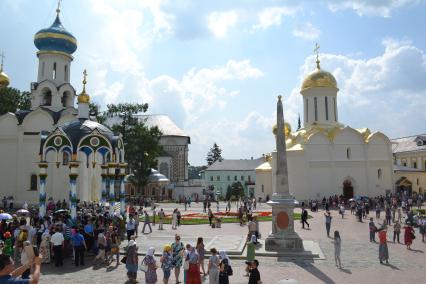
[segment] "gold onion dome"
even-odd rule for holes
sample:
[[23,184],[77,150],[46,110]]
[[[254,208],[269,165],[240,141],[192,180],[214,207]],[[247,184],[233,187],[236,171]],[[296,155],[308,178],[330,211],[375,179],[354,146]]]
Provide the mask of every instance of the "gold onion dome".
[[337,89],[337,84],[336,80],[332,74],[328,72],[321,69],[320,67],[320,63],[318,49],[319,51],[319,46],[317,43],[314,50],[316,53],[316,70],[311,73],[304,78],[301,89],[302,91],[313,88],[322,87],[327,87]]
[[305,90],[312,88],[321,87],[328,87],[337,89],[337,84],[336,80],[332,74],[319,68],[319,64],[318,67],[314,72],[305,77],[301,87],[302,91]]
[[0,68],[0,87],[7,87],[10,83],[10,81],[8,76],[3,70],[3,65],[4,53],[1,53],[0,55],[1,59]]
[[4,73],[2,69],[0,69],[0,87],[7,87],[10,83],[10,81],[8,76],[5,72]]
[[78,97],[78,103],[86,103],[86,104],[90,103],[90,97],[86,92],[86,85],[87,81],[86,80],[87,74],[86,70],[84,70],[83,75],[84,75],[83,84],[83,89],[81,93]]
[[[287,122],[285,122],[284,125],[284,132],[286,137],[288,137],[288,136],[291,132],[291,125]],[[273,134],[276,135],[277,131],[277,125],[275,124],[272,129]]]

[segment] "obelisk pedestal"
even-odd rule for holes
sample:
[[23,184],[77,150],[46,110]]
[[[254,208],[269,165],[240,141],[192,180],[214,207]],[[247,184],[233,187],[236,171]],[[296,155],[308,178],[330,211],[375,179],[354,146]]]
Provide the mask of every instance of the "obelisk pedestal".
[[285,138],[283,106],[281,97],[279,95],[277,105],[277,124],[275,133],[276,139],[276,155],[273,156],[273,161],[276,171],[274,177],[274,191],[270,201],[266,203],[272,207],[272,231],[265,241],[265,250],[278,252],[303,251],[303,241],[294,230],[294,222],[293,211],[298,202],[290,195],[288,179],[287,158]]

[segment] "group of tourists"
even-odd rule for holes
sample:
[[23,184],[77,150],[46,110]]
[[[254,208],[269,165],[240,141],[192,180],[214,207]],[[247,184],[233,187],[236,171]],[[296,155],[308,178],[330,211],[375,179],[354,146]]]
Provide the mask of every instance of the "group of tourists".
[[[421,211],[423,200],[423,195],[416,195],[412,196],[404,193],[397,195],[380,196],[373,198],[362,197],[355,199],[351,199],[346,202],[345,198],[335,196],[328,199],[324,197],[322,204],[325,211],[325,227],[327,235],[330,239],[330,233],[332,220],[331,209],[337,209],[343,219],[346,206],[350,206],[351,212],[357,219],[360,223],[364,219],[369,218],[368,229],[370,242],[376,243],[376,233],[378,237],[379,251],[379,262],[389,264],[389,255],[387,235],[388,230],[393,227],[393,243],[400,243],[400,234],[403,229],[403,242],[408,250],[412,250],[411,246],[416,237],[415,228],[417,226],[422,242],[425,242],[426,228],[426,220],[424,211]],[[340,253],[341,247],[341,240],[339,231],[334,231],[334,242],[336,266],[341,267]],[[375,208],[375,218],[379,220],[382,209],[385,213],[382,224],[375,225],[374,217],[369,217],[370,212],[369,208]],[[309,223],[307,223],[308,215],[303,203],[301,217],[302,228],[305,228],[305,224],[309,227]],[[308,202],[312,211],[318,211],[318,205],[316,200],[312,200]],[[417,210],[416,216],[413,209]]]
[[229,284],[229,278],[233,273],[230,260],[225,251],[218,252],[215,248],[210,249],[211,256],[209,257],[206,271],[204,261],[206,252],[204,247],[203,238],[199,237],[195,247],[188,244],[184,245],[179,235],[175,234],[175,242],[165,245],[159,259],[155,258],[155,249],[150,246],[139,265],[138,248],[135,239],[130,240],[126,248],[126,253],[121,261],[126,264],[127,275],[131,283],[136,283],[138,270],[144,272],[145,276],[145,283],[149,284],[158,282],[157,269],[161,268],[163,275],[163,283],[168,283],[173,270],[176,283],[180,283],[179,276],[183,270],[184,283],[189,284],[202,284],[202,278],[208,276],[210,284]]

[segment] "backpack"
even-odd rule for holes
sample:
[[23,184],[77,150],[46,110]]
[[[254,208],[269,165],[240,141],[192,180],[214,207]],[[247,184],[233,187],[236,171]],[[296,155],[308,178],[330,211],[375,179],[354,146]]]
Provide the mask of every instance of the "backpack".
[[28,230],[24,229],[22,229],[19,233],[18,237],[18,241],[23,242],[28,240]]

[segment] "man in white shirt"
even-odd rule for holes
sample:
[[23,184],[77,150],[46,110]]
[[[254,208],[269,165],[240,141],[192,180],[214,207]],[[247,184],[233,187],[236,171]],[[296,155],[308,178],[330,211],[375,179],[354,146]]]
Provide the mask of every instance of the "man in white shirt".
[[62,252],[64,244],[64,237],[62,233],[60,232],[60,228],[56,227],[55,229],[55,233],[52,235],[51,239],[52,249],[54,253],[55,267],[62,266],[63,266],[63,256]]

